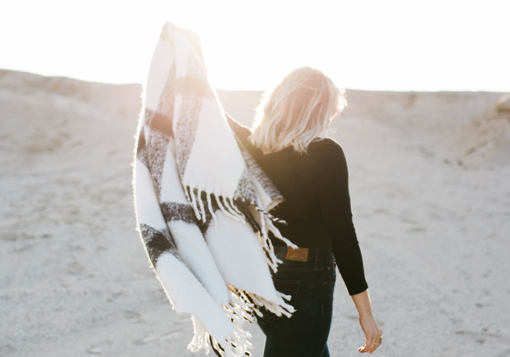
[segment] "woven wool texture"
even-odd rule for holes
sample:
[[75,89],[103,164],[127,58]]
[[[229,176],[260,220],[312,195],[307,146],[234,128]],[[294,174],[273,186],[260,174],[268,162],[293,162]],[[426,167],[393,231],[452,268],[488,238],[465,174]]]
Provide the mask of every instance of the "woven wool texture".
[[224,111],[215,92],[209,84],[198,38],[193,32],[179,28],[171,23],[165,23],[154,52],[145,89],[145,96],[137,133],[133,181],[138,229],[154,270],[175,310],[179,313],[190,313],[195,334],[187,348],[193,352],[205,349],[207,355],[211,349],[219,356],[235,357],[249,355],[250,334],[242,329],[243,321],[254,322],[261,306],[278,315],[290,316],[296,310],[286,302],[291,297],[277,292],[272,281],[270,269],[276,271],[279,261],[275,256],[268,235],[269,230],[294,249],[298,247],[280,235],[273,222],[279,220],[266,212],[283,200],[279,192],[242,145],[228,125]]

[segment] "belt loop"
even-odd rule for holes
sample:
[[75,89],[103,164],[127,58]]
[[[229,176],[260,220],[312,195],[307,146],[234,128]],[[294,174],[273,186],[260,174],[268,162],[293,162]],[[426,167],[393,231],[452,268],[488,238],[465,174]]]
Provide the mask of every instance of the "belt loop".
[[318,249],[314,249],[315,253],[314,256],[315,260],[314,269],[316,270],[320,270],[320,262],[319,251]]

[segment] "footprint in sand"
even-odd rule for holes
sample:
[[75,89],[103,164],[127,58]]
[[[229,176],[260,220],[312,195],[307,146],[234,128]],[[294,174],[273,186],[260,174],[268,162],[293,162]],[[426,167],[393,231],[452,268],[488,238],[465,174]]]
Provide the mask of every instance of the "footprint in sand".
[[10,355],[14,356],[18,349],[13,346],[8,344],[6,345],[1,345],[0,348],[0,355],[5,356],[10,356]]
[[413,227],[415,228],[411,228],[407,230],[408,232],[413,233],[417,233],[426,231],[426,228],[422,227]]
[[129,310],[125,310],[127,311],[124,311],[124,316],[129,322],[134,323],[139,323],[141,318],[141,316],[138,312]]
[[151,334],[148,335],[141,339],[134,340],[132,343],[136,345],[145,345],[152,342],[156,341],[169,340],[173,340],[176,336],[181,334],[184,330],[182,328],[178,328],[170,331],[161,335]]
[[374,210],[373,213],[378,214],[391,215],[391,212],[383,208],[378,208]]
[[81,263],[77,261],[74,261],[68,264],[68,266],[67,273],[71,275],[79,275],[83,272],[84,268],[84,267]]
[[154,341],[160,340],[160,335],[150,334],[141,339],[134,340],[133,343],[133,344],[138,345],[145,345]]
[[429,217],[434,220],[443,220],[444,218],[444,216],[436,212],[429,212]]
[[108,340],[106,341],[105,341],[94,344],[87,349],[86,352],[89,354],[93,354],[97,355],[102,353],[105,349],[109,347],[113,343],[109,340]]

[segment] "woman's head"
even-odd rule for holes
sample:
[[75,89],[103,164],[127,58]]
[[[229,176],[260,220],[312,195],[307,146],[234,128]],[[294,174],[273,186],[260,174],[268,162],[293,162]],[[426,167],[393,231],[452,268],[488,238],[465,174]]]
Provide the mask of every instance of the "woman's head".
[[343,109],[347,105],[343,91],[337,88],[330,79],[320,71],[309,67],[304,67],[295,70],[290,73],[271,91],[265,94],[257,110],[257,115],[250,141],[255,146],[268,151],[277,151],[291,144],[297,152],[304,153],[308,145],[313,139],[317,138],[328,125]]

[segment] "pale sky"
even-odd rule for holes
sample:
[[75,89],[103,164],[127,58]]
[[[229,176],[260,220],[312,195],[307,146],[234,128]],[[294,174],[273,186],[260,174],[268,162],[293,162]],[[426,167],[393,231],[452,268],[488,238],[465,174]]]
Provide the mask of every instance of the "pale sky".
[[271,0],[247,1],[144,0],[140,1],[90,0],[86,1],[34,0],[11,0],[2,2],[0,17],[0,68],[26,71],[46,75],[57,75],[108,83],[144,83],[154,48],[164,23],[170,21],[195,32],[201,40],[211,82],[216,89],[267,89],[297,67],[308,66],[323,70],[340,88],[378,90],[459,91],[510,91],[510,0],[436,0],[418,1],[414,0],[286,1]]

